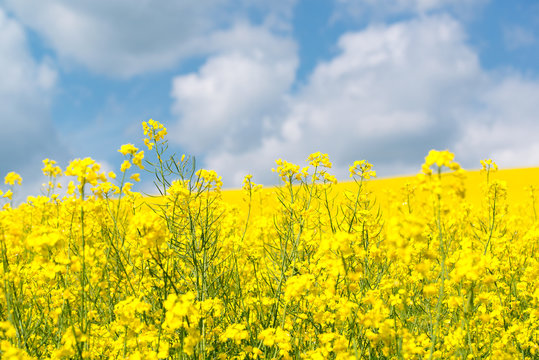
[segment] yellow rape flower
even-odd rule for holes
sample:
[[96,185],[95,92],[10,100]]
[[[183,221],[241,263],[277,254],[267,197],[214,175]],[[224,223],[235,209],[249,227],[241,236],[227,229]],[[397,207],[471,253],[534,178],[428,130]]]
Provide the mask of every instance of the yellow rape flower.
[[102,172],[100,172],[101,166],[92,159],[88,157],[83,159],[76,159],[70,162],[64,174],[67,176],[76,176],[78,181],[82,185],[88,183],[92,185],[97,185],[98,181],[104,182],[107,180],[105,174]]
[[8,199],[12,200],[13,192],[11,190],[7,190],[9,191],[6,191],[3,195],[4,198],[8,198]]
[[359,177],[364,180],[370,179],[372,177],[376,177],[376,171],[372,170],[371,170],[373,165],[368,162],[365,160],[358,160],[360,161],[355,161],[353,165],[349,167],[350,177],[351,178],[358,176]]
[[226,329],[222,335],[220,336],[220,340],[224,342],[225,341],[229,339],[234,341],[238,345],[242,342],[240,341],[247,339],[249,335],[248,331],[245,329],[245,325],[241,324],[230,324]]
[[169,295],[164,303],[164,306],[166,310],[166,314],[164,326],[174,330],[181,328],[188,328],[189,317],[195,318],[198,317],[198,312],[194,305],[195,295],[192,291],[179,296],[174,294]]
[[333,164],[329,161],[329,157],[328,154],[322,154],[321,152],[318,152],[310,154],[307,160],[311,166],[316,167],[322,166],[327,168],[331,168]]
[[42,171],[45,176],[53,177],[54,178],[62,174],[62,171],[60,167],[55,165],[56,161],[48,159],[45,159],[42,161],[44,165]]
[[144,166],[142,165],[142,161],[144,158],[144,152],[145,151],[141,150],[133,156],[133,164],[137,166],[141,169],[144,169]]
[[142,122],[143,127],[144,135],[147,136],[144,141],[149,150],[152,150],[153,146],[167,135],[167,130],[164,125],[152,119],[147,122]]
[[246,175],[243,181],[242,190],[246,191],[248,193],[252,192],[256,192],[262,188],[262,185],[257,184],[253,182],[252,183],[252,179],[253,175],[249,175]]
[[279,175],[282,181],[286,183],[291,182],[294,180],[301,180],[302,178],[307,176],[308,167],[300,168],[300,166],[283,160],[279,159],[274,162],[279,166],[275,169],[272,169],[272,172],[277,172]]
[[117,151],[125,155],[129,154],[133,155],[139,150],[134,145],[129,143],[130,144],[125,144],[121,146],[121,148]]
[[196,184],[199,189],[213,189],[217,191],[221,190],[222,184],[222,180],[221,176],[218,176],[216,172],[212,170],[201,169],[196,172],[197,180]]
[[9,321],[0,321],[0,333],[2,337],[13,338],[17,335],[16,330],[13,326]]
[[121,166],[121,172],[124,172],[131,167],[131,163],[127,160],[124,160]]
[[134,183],[126,182],[121,190],[122,193],[126,195],[131,195],[133,194],[131,190]]
[[498,170],[498,167],[496,163],[491,159],[487,159],[483,160],[480,160],[482,167],[481,171],[487,171],[494,172]]
[[16,184],[17,182],[20,186],[23,178],[18,174],[14,172],[9,172],[5,177],[5,184],[12,185]]
[[431,165],[435,165],[439,168],[444,167],[444,166],[454,171],[459,170],[461,165],[453,161],[455,155],[447,150],[441,151],[431,150],[425,158],[425,162],[422,166],[423,173],[428,175],[432,173],[430,169]]
[[145,145],[147,146],[150,151],[152,150],[154,145],[156,144],[152,142],[147,138],[145,138],[144,141]]

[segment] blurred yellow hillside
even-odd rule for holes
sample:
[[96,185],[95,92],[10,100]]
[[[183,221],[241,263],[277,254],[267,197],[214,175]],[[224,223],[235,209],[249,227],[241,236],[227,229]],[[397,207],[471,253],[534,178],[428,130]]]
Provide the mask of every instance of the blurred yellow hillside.
[[[497,179],[507,182],[508,198],[508,203],[523,206],[531,205],[530,192],[525,189],[531,185],[539,190],[539,167],[535,168],[524,168],[500,170],[491,174],[491,179]],[[398,177],[368,180],[367,188],[373,193],[378,201],[382,205],[393,196],[399,196],[402,192],[403,187],[408,183],[412,184],[416,182],[416,176],[409,176],[405,177]],[[486,175],[478,170],[466,171],[464,183],[466,190],[466,198],[469,203],[473,205],[479,205],[481,197],[481,184],[484,184],[486,180]],[[246,201],[245,196],[242,190],[231,189],[222,191],[223,200],[232,205],[237,205],[240,209],[246,206]],[[260,194],[254,195],[253,204],[263,201],[262,208],[271,206],[270,202],[277,198],[273,195],[276,190],[274,187],[262,188]],[[335,187],[334,194],[343,193],[347,190],[354,191],[357,184],[351,181],[337,183]]]

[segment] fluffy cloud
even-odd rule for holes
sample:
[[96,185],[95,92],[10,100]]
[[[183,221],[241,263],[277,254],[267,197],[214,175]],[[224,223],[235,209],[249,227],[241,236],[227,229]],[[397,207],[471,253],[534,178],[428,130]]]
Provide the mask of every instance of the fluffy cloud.
[[[289,102],[288,110],[278,132],[264,135],[260,146],[239,158],[230,154],[223,148],[209,156],[207,163],[237,181],[246,167],[250,168],[262,177],[265,182],[271,181],[270,170],[274,159],[285,156],[294,162],[302,161],[311,151],[327,151],[336,162],[338,175],[345,176],[347,165],[357,159],[366,158],[374,163],[384,164],[384,173],[406,172],[411,170],[410,158],[419,161],[433,145],[449,146],[458,134],[458,120],[454,116],[456,109],[468,104],[473,93],[481,87],[482,78],[476,54],[464,44],[464,34],[458,23],[448,17],[432,17],[388,26],[373,26],[359,32],[345,34],[338,42],[340,53],[330,61],[319,64],[310,77],[307,83]],[[243,164],[238,170],[235,164]]]
[[[536,80],[523,78],[515,74],[488,73],[481,68],[476,52],[466,42],[466,35],[459,23],[450,16],[431,16],[390,25],[374,25],[364,30],[343,35],[338,42],[339,53],[331,60],[318,65],[303,88],[282,103],[286,110],[282,121],[269,131],[264,131],[256,146],[242,153],[228,147],[226,138],[242,141],[254,134],[247,128],[236,128],[235,132],[219,126],[232,121],[226,112],[216,121],[215,144],[206,157],[206,166],[217,170],[233,186],[238,186],[245,173],[254,173],[260,182],[273,183],[276,177],[270,171],[277,157],[302,163],[309,153],[316,151],[328,152],[334,161],[335,171],[341,178],[346,178],[347,166],[355,160],[364,158],[374,163],[381,176],[418,172],[423,157],[431,148],[448,149],[457,152],[457,160],[469,167],[478,167],[479,159],[491,157],[503,164],[526,165],[538,162],[539,140],[533,136],[539,130],[536,119],[539,108],[539,84]],[[240,95],[233,103],[235,108],[249,105],[250,101],[244,101]],[[204,84],[205,75],[197,74],[183,78],[199,80],[198,85]],[[197,105],[200,110],[211,106],[210,97]],[[219,72],[226,72],[225,68],[214,67],[213,78],[220,78]],[[188,111],[196,114],[195,106]],[[187,117],[181,121],[196,121]]]
[[5,0],[6,5],[24,24],[36,30],[57,53],[62,60],[81,64],[96,72],[119,77],[128,77],[149,71],[169,68],[177,64],[179,60],[195,54],[211,52],[205,39],[210,33],[221,28],[225,28],[252,9],[264,9],[268,25],[282,26],[282,18],[290,15],[294,1],[288,0],[276,5],[268,5],[261,1],[241,1],[235,6],[222,0],[182,1],[165,1],[158,4],[145,0],[135,2],[123,0],[100,2],[89,0],[78,1],[58,0],[39,2],[28,0]]
[[[260,0],[242,0],[237,8],[222,0],[209,0],[185,3],[168,2],[155,6],[148,1],[130,2],[119,0],[108,2],[54,0],[38,3],[27,0],[3,0],[15,17],[38,33],[58,55],[61,61],[72,61],[96,72],[123,77],[169,68],[186,58],[198,55],[204,61],[197,71],[177,76],[172,81],[172,112],[178,122],[169,125],[170,139],[192,154],[203,155],[204,165],[221,173],[228,185],[238,186],[246,173],[254,173],[258,181],[272,183],[276,177],[270,170],[277,157],[301,163],[312,151],[328,152],[341,179],[346,177],[347,167],[353,160],[365,158],[374,163],[381,176],[416,172],[424,155],[432,148],[447,148],[457,152],[457,158],[465,165],[475,167],[479,158],[492,157],[503,165],[529,165],[538,163],[539,141],[532,136],[539,129],[534,118],[538,112],[539,81],[514,73],[492,73],[481,68],[476,51],[468,43],[466,33],[454,14],[483,4],[486,0],[463,2],[451,0],[338,1],[337,12],[366,17],[374,14],[375,21],[400,18],[399,23],[371,25],[360,31],[346,33],[339,38],[334,57],[317,65],[304,84],[297,84],[298,50],[289,27],[295,0],[273,3]],[[49,120],[42,118],[48,111],[56,74],[46,61],[35,61],[29,54],[21,24],[1,13],[0,45],[3,55],[0,72],[5,80],[0,86],[0,101],[5,104],[3,126],[13,139],[26,136],[32,147],[20,142],[6,142],[2,154],[26,154],[31,147],[47,153],[54,134]],[[261,19],[257,25],[240,21],[246,19]],[[531,40],[521,36],[524,45]],[[507,38],[516,34],[507,32]]]
[[38,171],[42,157],[61,155],[62,150],[52,123],[49,116],[50,105],[56,80],[56,73],[46,60],[37,63],[32,57],[29,51],[26,37],[22,26],[16,21],[8,17],[4,11],[0,9],[0,65],[0,107],[2,111],[0,118],[0,123],[2,130],[2,140],[0,144],[0,172],[1,176],[9,171],[19,171],[24,175],[32,173],[31,170]]
[[216,33],[207,41],[220,51],[216,55],[209,57],[198,72],[176,77],[173,81],[172,96],[174,100],[173,112],[179,117],[179,124],[170,130],[172,140],[178,141],[189,151],[194,153],[227,151],[233,153],[250,150],[259,146],[261,139],[279,128],[285,96],[293,82],[298,63],[295,44],[291,40],[273,35],[266,29],[240,24],[229,31]]
[[490,86],[483,92],[476,95],[477,106],[470,109],[462,115],[466,120],[461,127],[461,136],[455,143],[453,147],[458,156],[463,159],[466,165],[477,167],[477,159],[492,158],[502,167],[532,166],[539,166],[539,140],[536,135],[539,131],[539,124],[537,116],[539,112],[539,79],[527,79],[518,74],[492,75]]

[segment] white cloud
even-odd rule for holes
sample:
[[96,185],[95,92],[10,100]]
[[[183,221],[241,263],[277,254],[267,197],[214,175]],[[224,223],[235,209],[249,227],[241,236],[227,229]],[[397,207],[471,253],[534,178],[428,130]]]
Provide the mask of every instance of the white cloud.
[[[243,128],[238,131],[218,130],[217,140],[205,159],[205,166],[218,170],[229,186],[239,186],[245,173],[255,173],[255,181],[274,184],[276,176],[270,172],[276,158],[282,158],[302,164],[309,153],[316,151],[328,152],[335,165],[334,172],[342,179],[346,178],[348,165],[358,159],[368,159],[383,176],[417,172],[424,157],[432,148],[453,150],[463,165],[476,168],[481,158],[492,157],[505,166],[539,164],[539,147],[537,115],[539,111],[539,82],[535,79],[524,79],[516,73],[493,73],[482,70],[476,52],[466,42],[466,35],[459,23],[450,16],[429,16],[388,26],[376,25],[362,31],[344,34],[337,43],[340,51],[333,59],[317,66],[304,86],[295,94],[291,94],[283,104],[288,109],[281,122],[276,121],[277,130],[263,131],[255,146],[241,153],[228,147],[224,138],[234,138],[239,141],[257,134]],[[210,104],[210,96],[204,102],[190,108],[190,113],[197,114],[197,107],[204,113]],[[229,68],[212,67],[212,77],[220,79]],[[233,107],[239,108],[253,102],[238,95]],[[233,121],[225,110],[217,123],[226,124]],[[211,99],[228,104],[231,97],[221,100],[217,91]],[[193,77],[198,85],[205,83],[202,73]],[[266,85],[255,83],[254,93]]]
[[[30,54],[24,29],[17,21],[8,17],[4,11],[0,9],[0,76],[0,107],[2,111],[0,115],[0,125],[2,129],[2,140],[0,144],[0,176],[4,176],[8,171],[20,171],[23,175],[40,173],[41,160],[45,157],[50,157],[61,154],[61,146],[49,116],[50,105],[56,81],[56,72],[46,59],[40,62],[35,61]],[[30,183],[33,179],[27,179]]]
[[90,0],[77,1],[63,0],[40,1],[22,0],[5,0],[6,4],[24,24],[36,30],[59,55],[62,60],[83,65],[96,72],[119,77],[128,77],[150,71],[170,68],[184,58],[200,52],[207,52],[213,50],[206,46],[206,36],[216,30],[227,27],[252,8],[265,10],[266,22],[268,26],[283,27],[283,17],[290,16],[294,1],[290,0],[274,5],[269,5],[261,1],[242,1],[233,6],[224,0],[174,1],[154,2],[147,0],[138,1],[116,0],[103,2]]
[[209,39],[209,43],[214,43],[216,48],[220,47],[220,52],[208,58],[198,72],[176,77],[173,81],[172,96],[174,100],[173,111],[179,118],[178,125],[170,129],[171,139],[180,142],[187,150],[195,153],[219,151],[227,151],[231,152],[246,151],[260,145],[260,139],[278,126],[286,94],[294,80],[296,68],[298,63],[295,44],[291,40],[273,35],[265,29],[242,24],[236,26],[230,31],[217,33]]
[[2,67],[0,69],[2,72],[2,82],[0,82],[0,91],[4,97],[11,93],[18,94],[29,94],[31,97],[40,92],[49,90],[55,84],[55,71],[45,63],[36,64],[30,55],[27,48],[25,32],[18,22],[8,17],[2,9],[0,9],[0,25],[2,30],[0,33],[0,47]]
[[271,182],[270,170],[275,158],[286,157],[294,162],[302,161],[313,151],[328,152],[338,168],[339,176],[345,176],[347,166],[356,159],[365,158],[374,163],[386,164],[383,170],[386,174],[410,170],[409,159],[421,160],[425,153],[435,144],[451,144],[458,131],[457,126],[459,120],[452,115],[454,109],[469,104],[470,98],[483,81],[476,54],[464,43],[465,35],[457,22],[446,16],[438,16],[387,26],[372,26],[363,31],[345,34],[338,42],[340,53],[331,60],[316,67],[304,88],[290,98],[288,111],[278,132],[266,133],[258,148],[238,157],[229,153],[226,148],[221,147],[209,154],[207,163],[236,181],[248,167],[256,173],[264,173],[263,182]]
[[[313,151],[328,152],[340,177],[345,179],[348,165],[356,159],[367,158],[384,175],[415,172],[430,148],[448,148],[457,152],[457,160],[474,167],[479,159],[491,157],[506,166],[538,164],[539,141],[533,137],[539,130],[536,119],[539,95],[537,79],[526,79],[516,74],[491,73],[482,69],[476,51],[467,43],[466,34],[456,17],[438,14],[465,12],[483,4],[486,0],[463,2],[455,0],[339,1],[337,13],[372,17],[377,21],[405,14],[415,18],[390,25],[373,25],[363,30],[344,34],[337,43],[338,53],[330,60],[319,64],[301,87],[292,91],[298,66],[298,50],[292,38],[275,34],[288,34],[294,1],[274,2],[245,0],[234,10],[223,0],[207,0],[195,2],[162,2],[158,6],[146,0],[134,3],[121,0],[107,2],[55,0],[40,2],[25,0],[4,0],[19,20],[36,31],[57,53],[61,60],[81,64],[96,72],[124,77],[172,67],[184,58],[196,55],[208,56],[197,72],[175,76],[172,85],[173,113],[179,120],[169,128],[170,140],[179,142],[188,152],[204,156],[204,165],[221,173],[227,185],[239,186],[245,173],[254,173],[257,181],[272,183],[276,176],[270,172],[277,157],[301,163]],[[37,62],[29,55],[22,25],[0,13],[0,49],[4,55],[0,61],[0,104],[4,105],[2,125],[16,139],[25,134],[27,142],[6,142],[3,154],[25,154],[32,149],[53,149],[47,137],[55,137],[49,120],[44,119],[56,81],[56,73],[46,60]],[[264,19],[259,26],[241,23],[249,9],[257,9]],[[20,119],[17,124],[7,119]]]
[[536,135],[539,131],[539,102],[539,79],[526,79],[516,74],[507,74],[505,75],[492,75],[490,87],[480,94],[476,94],[478,106],[470,109],[468,113],[463,114],[467,121],[462,124],[461,135],[454,147],[458,156],[466,160],[468,166],[478,167],[478,159],[493,158],[501,167],[539,166],[539,139]]

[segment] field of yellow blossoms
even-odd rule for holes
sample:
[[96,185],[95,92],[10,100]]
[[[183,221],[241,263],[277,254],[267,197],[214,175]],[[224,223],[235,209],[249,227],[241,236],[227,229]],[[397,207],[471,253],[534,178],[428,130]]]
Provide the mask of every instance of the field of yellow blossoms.
[[[535,359],[539,358],[539,229],[536,187],[528,187],[518,201],[511,198],[511,189],[501,178],[494,161],[481,160],[483,169],[471,188],[466,175],[449,151],[430,151],[419,175],[390,188],[376,188],[375,173],[368,161],[356,161],[350,168],[351,182],[337,185],[327,154],[310,154],[305,167],[278,160],[274,170],[282,181],[280,188],[262,189],[247,175],[241,192],[221,192],[221,178],[213,171],[196,169],[193,158],[168,154],[164,125],[152,120],[143,124],[147,154],[129,143],[119,148],[126,159],[117,175],[103,172],[91,158],[74,160],[64,171],[52,160],[45,160],[43,171],[49,179],[44,196],[31,197],[16,207],[9,202],[22,178],[13,172],[6,175],[0,214],[0,358],[7,359]],[[132,191],[132,183],[141,179],[138,170],[153,172],[161,197],[153,198]],[[59,177],[74,180],[58,191]]]

